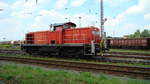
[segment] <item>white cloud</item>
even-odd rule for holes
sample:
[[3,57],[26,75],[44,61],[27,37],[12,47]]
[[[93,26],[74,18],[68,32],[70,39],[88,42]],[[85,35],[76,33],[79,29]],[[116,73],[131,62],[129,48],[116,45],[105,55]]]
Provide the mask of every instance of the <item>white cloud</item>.
[[13,3],[11,8],[13,9],[11,10],[23,10],[27,9],[31,10],[35,9],[36,5],[34,1],[33,0],[29,0],[29,1],[25,3],[23,0],[18,0],[20,1],[15,1],[17,2]]
[[[112,6],[116,6],[124,4],[123,3],[131,1],[132,0],[103,0],[104,2],[110,4]],[[102,0],[95,0],[99,2]]]
[[150,10],[149,8],[150,4],[150,0],[139,0],[139,3],[128,8],[128,9],[123,12],[119,14],[115,17],[111,18],[113,17],[108,17],[108,20],[105,25],[107,33],[108,31],[109,33],[107,34],[111,34],[112,36],[114,35],[113,32],[116,32],[116,35],[119,36],[127,34],[130,34],[134,32],[138,29],[140,29],[138,28],[144,29],[144,25],[143,27],[142,24],[135,24],[134,22],[132,23],[127,22],[131,19],[131,18],[136,16],[141,17],[142,14],[143,16],[146,20],[150,20]]
[[50,10],[50,11],[43,9],[45,10],[41,10],[39,13],[40,16],[37,16],[34,21],[33,25],[30,26],[34,29],[37,28],[39,29],[37,30],[43,30],[43,28],[48,29],[49,25],[55,23],[62,23],[65,19],[66,15],[64,14],[62,14],[54,10]]
[[9,18],[5,18],[0,20],[0,26],[1,24],[0,28],[2,32],[0,34],[0,41],[4,39],[1,38],[6,38],[6,40],[19,40],[19,39],[23,40],[25,32],[23,31],[27,28],[26,27],[23,22],[22,24],[21,22],[16,20],[17,19]]
[[105,1],[112,5],[113,6],[117,6],[125,3],[130,1],[132,0],[103,0]]
[[[78,25],[79,25],[79,16],[80,16],[83,18],[81,19],[82,27],[89,26],[95,26],[99,27],[99,23],[100,23],[97,17],[96,16],[84,13],[74,14],[70,15],[70,12],[69,14],[65,14],[60,12],[53,9],[49,11],[50,10],[42,9],[43,4],[44,5],[51,0],[39,0],[38,6],[37,4],[36,6],[35,0],[29,0],[29,2],[25,3],[24,0],[15,0],[17,1],[10,6],[9,7],[7,3],[0,2],[0,8],[6,8],[11,9],[10,15],[7,16],[12,17],[5,20],[0,19],[0,29],[5,28],[1,34],[3,37],[3,35],[10,39],[19,39],[20,37],[20,35],[22,39],[24,35],[28,30],[28,32],[42,30],[47,30],[49,29],[49,25],[55,23],[60,23],[65,22],[70,20]],[[108,20],[105,25],[106,29],[107,32],[111,35],[113,35],[113,31],[117,32],[116,33],[115,35],[119,35],[118,36],[132,33],[133,32],[137,29],[139,28],[143,28],[143,26],[136,24],[129,23],[126,21],[130,19],[127,18],[132,18],[132,16],[140,14],[141,15],[143,15],[146,20],[150,20],[150,10],[149,8],[150,4],[150,0],[139,0],[139,3],[130,7],[126,10],[115,17],[108,17]],[[69,0],[57,0],[55,9],[61,9],[67,5],[68,1]],[[78,7],[76,6],[80,6],[84,4],[86,0],[71,0],[71,6]],[[120,4],[130,0],[104,0],[108,3],[111,4],[116,3]],[[149,25],[145,27],[149,28]],[[14,30],[12,31],[7,31],[9,30]],[[12,33],[11,35],[7,33]],[[24,19],[28,18],[27,19],[27,20]],[[69,19],[64,19],[67,18]],[[19,36],[18,38],[16,37]],[[97,20],[97,24],[96,22]]]
[[[88,14],[82,13],[78,14],[74,14],[71,19],[71,21],[75,22],[78,26],[79,28],[80,20],[79,22],[79,17],[81,17],[81,26],[84,27],[91,26],[95,26],[99,27],[99,23],[98,25],[99,21],[98,18],[96,16]],[[96,22],[97,20],[97,24]]]
[[17,17],[17,18],[21,18],[25,19],[26,18],[30,18],[31,14],[32,16],[35,15],[36,15],[36,11],[40,10],[41,6],[46,4],[47,3],[48,3],[52,0],[40,0],[38,1],[38,5],[37,6],[35,0],[27,0],[29,1],[25,3],[25,1],[23,0],[19,0],[17,1],[14,3],[13,3],[11,7],[12,13],[11,15]]
[[23,18],[28,18],[27,15],[28,17],[30,12],[30,14],[34,12],[35,12],[35,11],[37,8],[35,2],[33,0],[29,0],[30,2],[25,3],[24,1],[20,0],[18,2],[17,0],[14,4],[13,2],[11,9],[12,11],[11,15],[15,17],[23,19],[21,18],[25,19]]
[[145,21],[146,20],[150,20],[150,13],[146,14],[144,16]]
[[0,16],[5,15],[5,13],[8,7],[8,4],[0,1],[0,10],[1,8],[0,12]]
[[24,11],[20,11],[18,12],[12,12],[12,16],[15,16],[19,18],[24,19],[32,17],[32,12]]
[[113,27],[120,24],[121,23],[126,19],[125,16],[125,14],[123,13],[121,14],[116,15],[118,16],[111,18],[113,17],[109,17],[106,19],[108,19],[105,24],[105,25]]
[[56,5],[56,9],[62,9],[68,2],[68,0],[57,0]]
[[0,9],[4,9],[8,7],[8,4],[3,2],[0,2]]
[[[88,26],[99,26],[99,24],[97,24],[100,22],[95,23],[97,22],[95,21],[99,21],[97,20],[99,19],[95,17],[97,16],[90,15],[83,13],[70,15],[68,14],[61,13],[55,10],[49,10],[51,11],[45,10],[41,10],[40,13],[41,16],[36,17],[36,18],[33,25],[32,24],[33,29],[34,27],[38,27],[39,29],[37,30],[43,30],[43,27],[46,29],[48,29],[48,27],[50,24],[57,23],[68,22],[69,20],[77,24],[78,26],[79,24],[79,17],[83,17],[81,19],[82,27],[85,26],[83,27]],[[42,29],[40,29],[41,27]]]
[[122,21],[129,19],[125,17],[127,17],[136,15],[143,14],[144,16],[145,13],[149,13],[150,11],[150,9],[148,8],[150,4],[150,0],[139,0],[139,3],[136,5],[134,5],[130,7],[125,11],[119,14],[114,18],[109,18],[106,24],[106,25],[113,26],[117,25],[121,23],[122,23]]
[[131,6],[131,7],[127,9],[125,13],[128,14],[139,14],[143,13],[150,12],[149,5],[150,7],[150,0],[139,0],[139,3],[137,5]]
[[82,5],[88,0],[73,0],[71,4],[73,7],[77,7]]
[[119,36],[131,34],[137,30],[138,28],[139,30],[139,25],[137,24],[129,23],[125,23],[127,24],[122,25],[124,24],[120,25],[117,26],[119,27],[115,29],[117,34],[115,35],[118,36]]

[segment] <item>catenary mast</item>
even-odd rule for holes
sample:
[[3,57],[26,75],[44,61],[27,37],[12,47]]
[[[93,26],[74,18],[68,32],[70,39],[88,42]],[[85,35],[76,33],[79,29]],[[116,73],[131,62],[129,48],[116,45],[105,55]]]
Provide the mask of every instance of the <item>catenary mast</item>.
[[103,0],[101,0],[100,3],[100,16],[101,24],[100,22],[101,31],[101,35],[102,41],[104,45],[104,49],[108,48],[107,47],[105,38],[106,34],[104,31],[104,23],[108,20],[105,18],[104,20],[104,13]]
[[100,25],[101,29],[101,36],[104,41],[104,18],[103,20],[104,16],[103,10],[104,12],[103,5],[103,0],[101,0],[100,3],[100,12],[101,16],[100,14],[101,20],[101,27]]

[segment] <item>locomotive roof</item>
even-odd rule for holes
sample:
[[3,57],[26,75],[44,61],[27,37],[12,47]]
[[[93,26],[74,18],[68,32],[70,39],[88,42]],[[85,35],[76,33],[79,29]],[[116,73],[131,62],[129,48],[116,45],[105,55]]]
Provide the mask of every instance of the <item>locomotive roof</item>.
[[58,26],[62,26],[67,24],[73,26],[71,27],[76,27],[76,24],[72,22],[68,22],[66,23],[59,23],[51,24],[51,26],[57,27]]

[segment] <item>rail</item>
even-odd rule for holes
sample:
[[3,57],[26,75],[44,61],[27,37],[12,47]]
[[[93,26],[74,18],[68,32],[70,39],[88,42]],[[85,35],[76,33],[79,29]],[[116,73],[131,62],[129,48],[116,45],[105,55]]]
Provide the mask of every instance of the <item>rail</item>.
[[[118,54],[120,55],[116,54],[112,54],[106,53],[102,56],[96,56],[98,57],[93,56],[95,57],[88,59],[84,59],[87,60],[92,61],[103,62],[118,63],[125,63],[130,64],[128,63],[132,64],[137,63],[144,64],[148,65],[146,64],[150,64],[150,56],[147,56],[143,55],[145,56],[137,55],[130,55]],[[12,54],[16,55],[14,54],[19,55],[24,55],[22,56],[26,55],[26,53],[21,51],[22,50],[12,50],[0,49],[0,53],[3,54]]]
[[0,60],[7,61],[12,61],[22,63],[34,64],[50,67],[55,68],[59,68],[63,69],[62,68],[80,71],[93,72],[100,73],[98,72],[103,73],[110,74],[120,76],[127,76],[135,78],[144,79],[150,80],[150,68],[141,67],[137,67],[121,66],[116,65],[104,64],[96,64],[90,63],[74,62],[66,61],[50,60],[42,60],[34,59],[24,58],[10,57],[2,56],[1,55]]

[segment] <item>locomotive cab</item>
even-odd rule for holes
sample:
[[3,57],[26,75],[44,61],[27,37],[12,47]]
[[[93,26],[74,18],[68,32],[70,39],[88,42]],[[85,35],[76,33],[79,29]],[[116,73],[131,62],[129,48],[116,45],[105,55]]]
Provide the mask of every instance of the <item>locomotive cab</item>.
[[67,22],[69,23],[63,23],[51,24],[50,27],[51,32],[52,31],[56,31],[60,29],[75,29],[76,26],[77,25],[71,22]]

